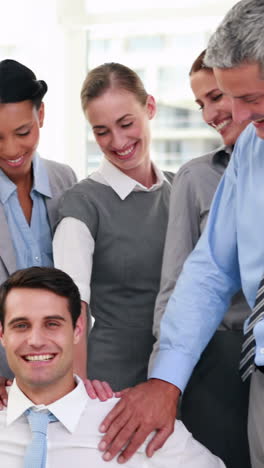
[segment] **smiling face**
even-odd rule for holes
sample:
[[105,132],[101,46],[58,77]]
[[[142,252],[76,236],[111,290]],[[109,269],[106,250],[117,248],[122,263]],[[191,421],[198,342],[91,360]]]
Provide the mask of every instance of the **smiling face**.
[[264,80],[257,63],[245,63],[238,67],[229,69],[223,69],[215,68],[214,72],[219,86],[222,90],[231,100],[233,118],[235,122],[244,122],[246,119],[252,121],[256,129],[256,133],[260,138],[264,139]]
[[68,300],[48,290],[24,288],[13,288],[8,294],[6,299],[4,331],[1,327],[1,340],[6,352],[8,363],[15,375],[18,385],[25,394],[36,403],[35,395],[41,395],[41,402],[47,404],[46,394],[49,402],[57,400],[73,389],[74,385],[73,376],[73,355],[74,345],[78,343],[82,330],[82,324],[80,316],[74,330],[72,320],[68,307]]
[[221,135],[225,144],[228,145],[234,145],[238,137],[249,122],[237,123],[233,121],[232,114],[232,108],[230,99],[222,93],[217,84],[216,78],[211,70],[205,70],[200,70],[192,74],[190,78],[192,90],[201,109],[203,118],[206,123],[216,129]]
[[42,103],[38,111],[31,101],[27,100],[22,102],[14,103],[0,104],[0,169],[15,183],[21,178],[30,174],[33,155],[38,145],[39,139],[39,128],[42,127],[44,118],[44,104]]
[[133,93],[119,88],[110,88],[100,96],[93,99],[89,103],[85,112],[86,117],[91,125],[97,142],[106,158],[123,172],[138,181],[140,174],[150,167],[150,156],[149,152],[150,138],[149,120],[155,115],[156,107],[155,101],[152,96],[148,96],[146,104],[142,105]]

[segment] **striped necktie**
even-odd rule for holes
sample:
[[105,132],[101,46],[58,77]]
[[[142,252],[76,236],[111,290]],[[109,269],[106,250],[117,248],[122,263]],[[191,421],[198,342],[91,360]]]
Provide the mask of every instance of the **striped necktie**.
[[250,376],[254,369],[254,364],[255,350],[256,346],[255,339],[253,333],[253,329],[255,325],[259,320],[263,318],[264,314],[264,277],[260,283],[257,293],[255,304],[252,313],[249,317],[246,327],[244,331],[244,339],[242,347],[240,362],[239,368],[242,380],[244,381]]
[[35,411],[32,408],[26,411],[26,415],[32,432],[32,441],[28,446],[25,453],[24,462],[24,468],[45,468],[46,464],[47,448],[47,438],[46,438],[48,423],[51,422],[57,421],[57,419],[51,412]]

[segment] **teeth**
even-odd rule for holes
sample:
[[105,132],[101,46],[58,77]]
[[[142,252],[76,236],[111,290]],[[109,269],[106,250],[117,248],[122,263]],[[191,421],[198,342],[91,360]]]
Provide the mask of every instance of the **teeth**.
[[25,359],[29,361],[46,361],[51,359],[55,356],[54,355],[48,354],[44,355],[31,355],[25,356]]
[[10,159],[6,160],[11,163],[16,163],[20,161],[23,157],[23,156],[20,157],[16,159],[14,159],[8,160]]
[[214,125],[214,127],[218,132],[222,130],[225,126],[229,125],[232,119],[227,119],[229,120],[226,120],[217,125]]
[[259,123],[263,122],[264,120],[264,118],[259,118],[261,119],[254,120],[254,122]]
[[123,152],[118,152],[116,153],[120,156],[125,156],[131,153],[134,147],[135,146],[131,146],[130,148]]

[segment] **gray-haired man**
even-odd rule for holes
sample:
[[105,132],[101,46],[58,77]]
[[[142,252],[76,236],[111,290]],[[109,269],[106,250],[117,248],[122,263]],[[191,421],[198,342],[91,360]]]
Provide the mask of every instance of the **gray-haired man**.
[[[264,0],[242,0],[230,10],[211,39],[207,48],[206,65],[213,67],[220,87],[232,99],[233,119],[237,121],[251,120],[252,124],[245,130],[239,139],[228,167],[215,196],[206,229],[192,254],[188,259],[167,307],[161,326],[160,349],[148,382],[131,390],[103,423],[107,431],[103,440],[112,457],[126,437],[132,436],[132,429],[136,428],[136,439],[131,438],[124,456],[128,458],[144,435],[143,422],[147,419],[149,429],[158,428],[157,437],[161,444],[168,433],[169,405],[175,404],[179,394],[184,388],[201,353],[225,314],[232,296],[242,287],[249,304],[253,308],[256,300],[259,284],[264,275],[264,94]],[[253,331],[257,340],[257,369],[253,368],[249,414],[249,430],[252,464],[254,468],[263,467],[264,453],[264,406],[261,399],[264,386],[264,332],[260,321]],[[154,440],[149,455],[160,445]],[[153,406],[153,395],[161,401]],[[159,412],[162,423],[157,424]],[[167,423],[162,415],[166,413]],[[255,353],[251,348],[251,357]],[[228,393],[228,381],[225,388]],[[162,397],[166,393],[166,402]]]

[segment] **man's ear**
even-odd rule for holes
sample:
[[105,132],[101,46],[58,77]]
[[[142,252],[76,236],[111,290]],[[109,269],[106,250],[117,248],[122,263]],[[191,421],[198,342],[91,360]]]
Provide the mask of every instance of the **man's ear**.
[[148,116],[150,120],[155,116],[157,108],[155,99],[152,95],[148,95],[146,103],[146,107]]
[[85,325],[84,320],[84,318],[82,314],[78,317],[74,330],[74,344],[80,343],[79,342],[84,332]]

